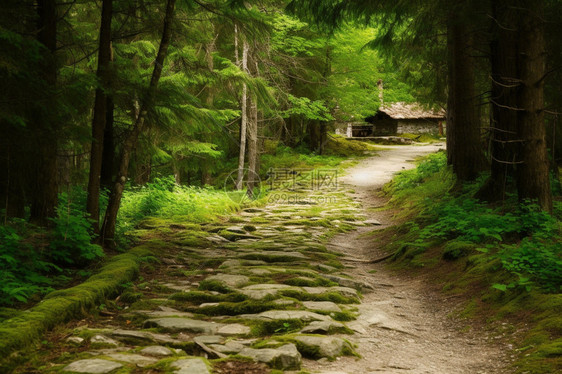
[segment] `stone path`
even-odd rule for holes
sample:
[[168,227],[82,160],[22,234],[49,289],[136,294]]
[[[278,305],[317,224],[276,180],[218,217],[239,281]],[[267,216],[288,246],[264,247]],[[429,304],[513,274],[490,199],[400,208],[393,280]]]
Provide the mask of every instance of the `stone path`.
[[[189,226],[175,223],[167,228],[173,247],[134,287],[137,292],[124,292],[119,301],[126,307],[94,322],[75,325],[60,343],[65,353],[52,359],[41,372],[54,373],[163,373],[190,374],[223,373],[266,373],[273,369],[289,372],[303,369],[323,374],[384,372],[433,373],[456,373],[439,371],[439,365],[420,370],[394,363],[392,352],[386,351],[389,356],[378,361],[369,356],[373,343],[382,344],[381,336],[369,336],[374,329],[390,331],[402,345],[416,340],[418,332],[409,325],[397,324],[378,306],[387,303],[384,297],[389,284],[365,275],[365,269],[346,262],[342,251],[361,256],[361,249],[348,246],[356,243],[351,235],[359,228],[371,230],[380,223],[362,209],[360,195],[351,196],[349,187],[341,185],[310,188],[310,179],[297,181],[297,188],[263,208],[248,208],[224,223],[204,226],[205,237],[199,242],[192,239]],[[412,295],[391,292],[395,300]],[[349,232],[332,243],[328,244],[335,234]],[[395,168],[401,166],[412,153],[408,153]],[[414,309],[402,313],[417,313]],[[424,153],[436,148],[425,148]]]

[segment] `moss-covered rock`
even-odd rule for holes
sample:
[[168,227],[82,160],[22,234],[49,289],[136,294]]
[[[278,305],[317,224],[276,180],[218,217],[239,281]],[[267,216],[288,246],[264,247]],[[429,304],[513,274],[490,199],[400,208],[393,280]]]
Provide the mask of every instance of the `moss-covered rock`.
[[139,246],[123,254],[115,256],[106,263],[97,274],[92,276],[85,282],[77,286],[67,289],[55,291],[47,295],[43,301],[36,306],[23,313],[4,321],[0,325],[0,355],[4,358],[9,357],[11,352],[21,348],[39,338],[43,332],[65,321],[82,315],[91,308],[99,304],[108,297],[116,295],[122,286],[136,277],[141,261],[153,253],[145,246]]

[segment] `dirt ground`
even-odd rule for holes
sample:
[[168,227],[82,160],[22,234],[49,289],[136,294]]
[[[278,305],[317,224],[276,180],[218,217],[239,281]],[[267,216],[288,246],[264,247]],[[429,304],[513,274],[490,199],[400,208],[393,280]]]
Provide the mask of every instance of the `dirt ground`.
[[[352,337],[357,344],[361,359],[343,357],[333,362],[308,361],[303,365],[306,369],[326,374],[349,373],[420,373],[445,374],[510,373],[509,364],[512,358],[510,346],[494,338],[493,334],[476,326],[468,332],[461,331],[468,324],[450,316],[459,306],[458,301],[454,302],[438,292],[435,286],[428,283],[428,277],[415,277],[389,270],[385,263],[371,264],[360,262],[382,257],[385,253],[378,248],[371,237],[363,235],[374,228],[364,227],[354,231],[336,236],[330,243],[333,249],[342,252],[355,261],[346,262],[358,278],[374,286],[375,292],[366,294],[359,308],[360,316],[357,320],[347,324],[357,333]],[[413,161],[416,157],[438,150],[443,144],[421,146],[403,146],[391,147],[351,168],[341,180],[355,191],[355,198],[359,200],[369,219],[375,219],[381,222],[380,229],[392,225],[392,213],[388,211],[373,212],[372,208],[384,205],[385,201],[376,195],[376,191],[398,171],[414,167]]]

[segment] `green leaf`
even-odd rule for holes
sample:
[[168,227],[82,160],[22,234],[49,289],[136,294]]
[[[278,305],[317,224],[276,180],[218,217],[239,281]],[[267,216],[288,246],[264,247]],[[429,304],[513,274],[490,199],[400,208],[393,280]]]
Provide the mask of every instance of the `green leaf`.
[[493,283],[492,288],[494,288],[503,292],[507,291],[508,286],[504,284],[494,284]]

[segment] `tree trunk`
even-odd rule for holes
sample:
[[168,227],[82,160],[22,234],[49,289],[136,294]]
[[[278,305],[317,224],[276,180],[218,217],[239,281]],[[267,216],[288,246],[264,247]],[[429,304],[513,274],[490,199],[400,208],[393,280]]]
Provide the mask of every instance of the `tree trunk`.
[[[258,143],[258,134],[259,130],[258,123],[258,99],[256,95],[252,95],[249,99],[249,110],[248,133],[247,132],[248,140],[248,167],[249,171],[248,176],[248,195],[253,198],[255,196],[254,191],[259,174],[258,163],[259,154]],[[254,69],[253,76],[259,76],[259,68],[257,60],[254,60]],[[254,57],[255,55],[255,44],[254,46]]]
[[446,122],[446,139],[447,161],[448,165],[453,165],[454,161],[456,143],[455,138],[456,138],[455,127],[455,105],[453,92],[455,92],[455,61],[453,52],[454,41],[451,27],[449,25],[447,35],[447,65],[448,69],[447,86],[447,99]]
[[511,5],[512,0],[497,0],[492,2],[492,8],[494,21],[492,30],[493,38],[490,44],[491,58],[491,117],[490,130],[491,146],[490,150],[491,166],[491,176],[476,195],[477,198],[491,202],[505,199],[506,184],[509,177],[514,175],[514,166],[517,161],[517,147],[518,143],[517,136],[517,79],[518,75],[516,61],[517,49],[516,36],[516,12]]
[[[201,185],[203,186],[211,184],[211,174],[210,170],[211,164],[211,158],[207,156],[206,158],[205,155],[201,162]],[[211,74],[214,70],[214,65],[213,54],[217,48],[215,43],[218,36],[217,34],[206,46],[206,54],[207,66]],[[206,105],[209,109],[213,108],[214,102],[214,90],[212,86],[208,84],[207,89]],[[203,141],[209,141],[209,134],[204,132],[203,137]]]
[[258,148],[258,110],[257,97],[250,97],[250,105],[248,127],[248,170],[249,168],[248,177],[248,195],[253,198],[254,195],[254,189],[258,174],[257,163],[259,155]]
[[544,116],[544,82],[545,72],[544,7],[544,0],[524,0],[520,2],[519,39],[518,65],[520,82],[517,95],[518,113],[518,135],[522,142],[521,147],[521,159],[522,163],[517,166],[517,185],[519,198],[522,202],[527,199],[537,202],[543,210],[552,212],[552,200],[549,177],[549,164],[547,152]]
[[115,173],[115,151],[114,128],[114,109],[115,105],[111,94],[107,96],[106,113],[106,120],[103,138],[103,150],[102,163],[100,177],[100,183],[103,188],[111,188],[114,181]]
[[57,119],[55,114],[48,112],[57,106],[52,103],[56,86],[57,76],[57,66],[55,57],[56,47],[57,23],[56,0],[38,0],[37,4],[38,18],[38,41],[45,46],[41,65],[42,75],[47,87],[45,94],[47,97],[42,108],[38,108],[32,126],[33,139],[31,145],[30,158],[34,164],[34,176],[31,199],[30,221],[42,225],[49,225],[49,217],[55,217],[58,193],[57,178],[57,152],[58,148],[57,137]]
[[475,78],[473,62],[470,49],[471,43],[471,37],[466,23],[458,17],[453,16],[448,25],[448,40],[450,69],[449,74],[449,103],[451,112],[447,118],[452,130],[447,136],[451,136],[450,143],[449,158],[459,181],[467,181],[474,180],[482,169],[484,161],[480,141],[480,130],[475,90]]
[[90,164],[88,188],[87,203],[86,209],[89,217],[92,221],[95,233],[99,233],[99,207],[100,179],[101,175],[104,139],[103,140],[107,117],[107,97],[106,92],[109,88],[110,80],[111,38],[112,4],[112,0],[103,0],[102,6],[99,42],[97,76],[98,82],[98,86],[96,90],[92,124],[92,140],[90,156]]
[[312,151],[319,155],[323,154],[326,140],[327,136],[327,126],[325,121],[315,120],[308,120],[308,126],[309,146]]
[[154,67],[150,83],[140,107],[139,113],[131,131],[126,138],[122,148],[122,152],[119,167],[118,177],[115,182],[109,201],[105,216],[101,234],[104,246],[110,247],[114,247],[115,243],[115,231],[117,215],[119,209],[120,203],[127,179],[130,158],[136,147],[139,136],[144,129],[145,119],[148,110],[153,104],[156,94],[158,84],[162,71],[164,62],[170,42],[172,30],[171,25],[173,19],[175,4],[175,0],[168,0],[167,3],[161,40]]
[[[241,108],[240,142],[239,157],[238,167],[238,171],[236,183],[236,189],[240,190],[242,189],[244,174],[245,155],[246,149],[247,127],[248,118],[247,107],[247,87],[246,83],[243,83],[242,91]],[[246,39],[244,38],[243,42],[242,65],[242,70],[247,73],[248,48],[248,44]]]

